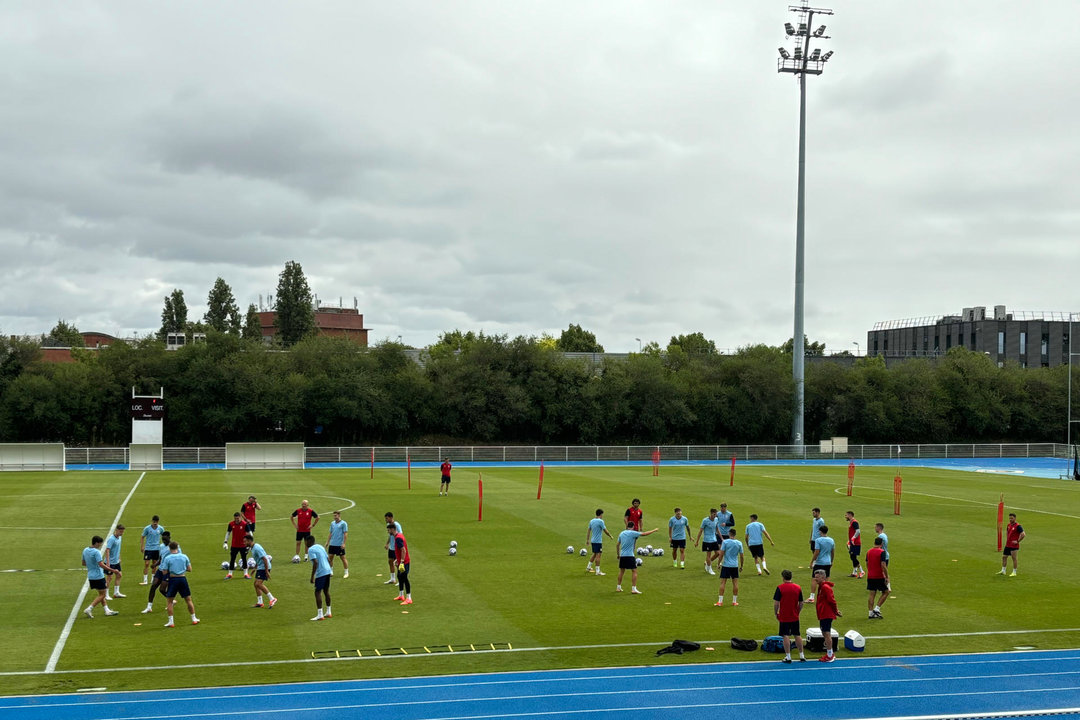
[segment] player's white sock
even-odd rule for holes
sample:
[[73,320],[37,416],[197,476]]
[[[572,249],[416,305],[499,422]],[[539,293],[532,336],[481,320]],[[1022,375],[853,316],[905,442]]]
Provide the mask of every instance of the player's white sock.
[[800,649],[799,656],[802,659],[806,658],[805,657],[804,652],[801,650]]
[[874,612],[880,612],[880,608],[879,605],[875,605],[874,608]]
[[723,595],[719,595],[718,600],[718,601],[721,605],[724,601],[724,597]]
[[273,601],[274,601],[275,598],[274,597],[269,591],[267,591],[266,596],[268,600]]
[[814,593],[811,593],[809,596],[808,600],[812,602],[813,600],[814,602],[815,597]]
[[142,583],[145,585],[148,581],[148,576],[144,574]]
[[589,571],[593,568],[593,564],[591,561],[587,563],[587,571]]
[[761,572],[761,565],[760,563],[756,563],[756,568],[758,573],[760,574]]
[[788,653],[785,654],[785,659],[787,660],[791,660],[791,656],[789,651]]
[[831,646],[830,647],[827,651],[827,655],[828,657],[832,657],[833,655],[833,650]]
[[325,609],[325,615],[328,616],[332,615],[331,605],[327,605]]
[[317,612],[317,617],[324,617],[324,610],[321,608],[319,608]]
[[737,595],[733,595],[732,603],[733,601],[733,603],[737,604]]
[[622,591],[621,583],[616,586],[616,590],[618,591]]
[[406,599],[407,599],[411,600],[411,592],[407,592],[409,593],[406,593]]
[[766,561],[763,560],[761,563],[761,567],[767,571],[767,565]]
[[391,574],[390,578],[393,583],[396,583],[397,581],[396,574]]

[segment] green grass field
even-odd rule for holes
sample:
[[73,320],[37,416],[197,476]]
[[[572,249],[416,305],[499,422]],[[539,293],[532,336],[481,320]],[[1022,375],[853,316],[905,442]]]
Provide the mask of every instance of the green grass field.
[[[255,472],[173,471],[148,473],[124,510],[124,599],[110,603],[120,616],[76,619],[54,674],[43,672],[84,582],[79,556],[93,534],[104,535],[140,474],[125,472],[10,473],[0,474],[0,541],[8,551],[0,572],[0,622],[7,650],[0,659],[0,693],[66,692],[89,686],[114,690],[634,664],[765,659],[776,656],[733,652],[725,641],[732,636],[760,638],[776,631],[771,598],[782,568],[790,568],[806,588],[811,506],[820,506],[840,549],[847,535],[843,511],[853,509],[867,532],[881,520],[890,538],[892,594],[882,621],[867,621],[865,582],[846,577],[851,565],[841,549],[834,565],[841,633],[853,627],[868,636],[866,654],[887,655],[1075,646],[1080,637],[1072,610],[1080,579],[1071,571],[1073,531],[1080,516],[1080,487],[1054,480],[909,468],[904,471],[903,516],[893,516],[892,468],[859,468],[853,498],[845,497],[846,468],[742,467],[730,488],[727,468],[666,467],[654,478],[650,468],[546,468],[543,499],[536,501],[536,469],[485,468],[483,522],[477,522],[477,470],[458,468],[449,498],[437,496],[438,472],[414,471],[411,491],[403,470],[327,470]],[[695,528],[711,506],[727,501],[741,531],[755,511],[777,543],[765,549],[772,577],[757,577],[748,554],[737,607],[714,608],[719,580],[702,571],[701,553],[691,548],[686,570],[673,569],[669,556],[646,559],[639,579],[642,596],[614,592],[617,562],[614,542],[605,541],[604,578],[584,574],[585,559],[564,549],[584,546],[587,522],[600,506],[614,535],[631,497],[641,497],[646,528],[662,528],[646,542],[667,547],[667,521],[678,504]],[[153,614],[141,615],[147,589],[140,586],[139,533],[156,513],[193,561],[190,580],[201,624],[193,628],[179,603],[176,630],[164,630],[164,602],[159,596]],[[342,509],[350,527],[348,581],[335,563],[333,619],[315,624],[309,565],[291,565],[295,537],[288,516],[305,497],[324,519],[315,534],[324,543],[332,509]],[[221,545],[227,521],[251,492],[263,503],[256,538],[275,558],[270,588],[281,600],[273,610],[254,610],[250,580],[223,581]],[[406,609],[390,599],[382,520],[386,510],[394,511],[410,541],[414,604]],[[394,656],[352,661],[308,662],[313,651],[453,645],[493,642],[536,651]],[[995,508],[1001,492],[1027,531],[1018,578],[997,577]],[[691,655],[654,657],[654,651],[676,638],[725,642]],[[1038,633],[963,635],[990,631],[1060,630]],[[815,621],[812,605],[803,610],[803,628]],[[880,637],[958,633],[948,637],[884,638]],[[446,552],[452,538],[461,546],[456,558]],[[170,669],[115,671],[150,666]]]

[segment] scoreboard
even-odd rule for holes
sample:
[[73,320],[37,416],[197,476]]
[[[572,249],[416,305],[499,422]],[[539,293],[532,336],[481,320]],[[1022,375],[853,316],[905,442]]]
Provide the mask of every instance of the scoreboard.
[[163,421],[165,413],[165,406],[163,398],[159,397],[133,397],[131,400],[131,418],[134,420],[150,420]]

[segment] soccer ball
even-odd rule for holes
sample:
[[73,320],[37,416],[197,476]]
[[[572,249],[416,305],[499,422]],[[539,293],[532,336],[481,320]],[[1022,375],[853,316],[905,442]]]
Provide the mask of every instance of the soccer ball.
[[451,540],[450,543],[449,547],[452,548],[457,548],[458,544],[456,540]]
[[646,554],[651,554],[653,549],[654,548],[650,545],[646,545],[645,548]]
[[661,552],[661,550],[657,548],[658,549],[653,549],[651,553],[652,556],[660,556]]
[[455,556],[457,553],[457,548],[455,547],[450,547],[448,552],[450,556]]
[[229,570],[229,563],[227,562],[222,562],[221,565],[221,569],[226,571]]
[[584,548],[582,548],[579,553],[581,555],[580,556],[584,557],[587,556],[587,550]]
[[636,552],[637,555],[642,556],[647,555],[649,551],[644,548],[638,548]]
[[637,567],[641,567],[643,565],[644,561],[640,558],[636,558],[635,560],[635,564]]
[[247,561],[247,568],[252,569],[256,568],[256,562],[253,558],[249,558]]
[[299,555],[294,555],[291,561],[292,563],[296,564],[300,563],[300,559]]
[[575,548],[572,546],[567,546],[566,551],[567,554],[572,554],[575,552]]
[[654,554],[658,556],[662,556],[666,553],[665,552],[663,548],[657,548]]

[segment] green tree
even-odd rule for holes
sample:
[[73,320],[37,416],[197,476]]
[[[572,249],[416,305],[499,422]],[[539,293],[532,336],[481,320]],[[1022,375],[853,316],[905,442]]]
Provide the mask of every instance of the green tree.
[[701,331],[689,334],[674,336],[670,339],[667,349],[670,353],[674,347],[678,347],[685,353],[692,355],[697,355],[716,354],[717,350],[714,341],[706,339]]
[[[824,342],[811,342],[804,334],[804,348],[805,356],[823,356],[825,352],[826,346]],[[780,348],[783,353],[790,355],[793,353],[793,338],[787,340]]]
[[207,326],[219,332],[228,332],[234,334],[239,334],[239,310],[230,286],[219,276],[208,294],[207,303],[207,310],[204,316],[203,321]]
[[249,304],[242,330],[242,338],[245,340],[262,340],[262,335],[261,324],[255,304]]
[[158,334],[160,340],[165,341],[169,333],[177,333],[186,332],[188,320],[188,310],[182,289],[174,289],[170,294],[164,298],[164,306],[161,316],[162,324]]
[[315,324],[313,304],[313,296],[300,264],[295,261],[288,261],[279,276],[275,308],[277,315],[275,322],[280,340],[284,346],[289,347],[315,333]]
[[567,329],[562,332],[556,344],[558,350],[564,352],[579,352],[604,353],[604,347],[598,343],[595,335],[591,332],[584,330],[580,325],[570,324]]
[[57,323],[42,340],[42,346],[49,347],[85,347],[85,342],[83,336],[74,324],[70,324],[60,318]]

